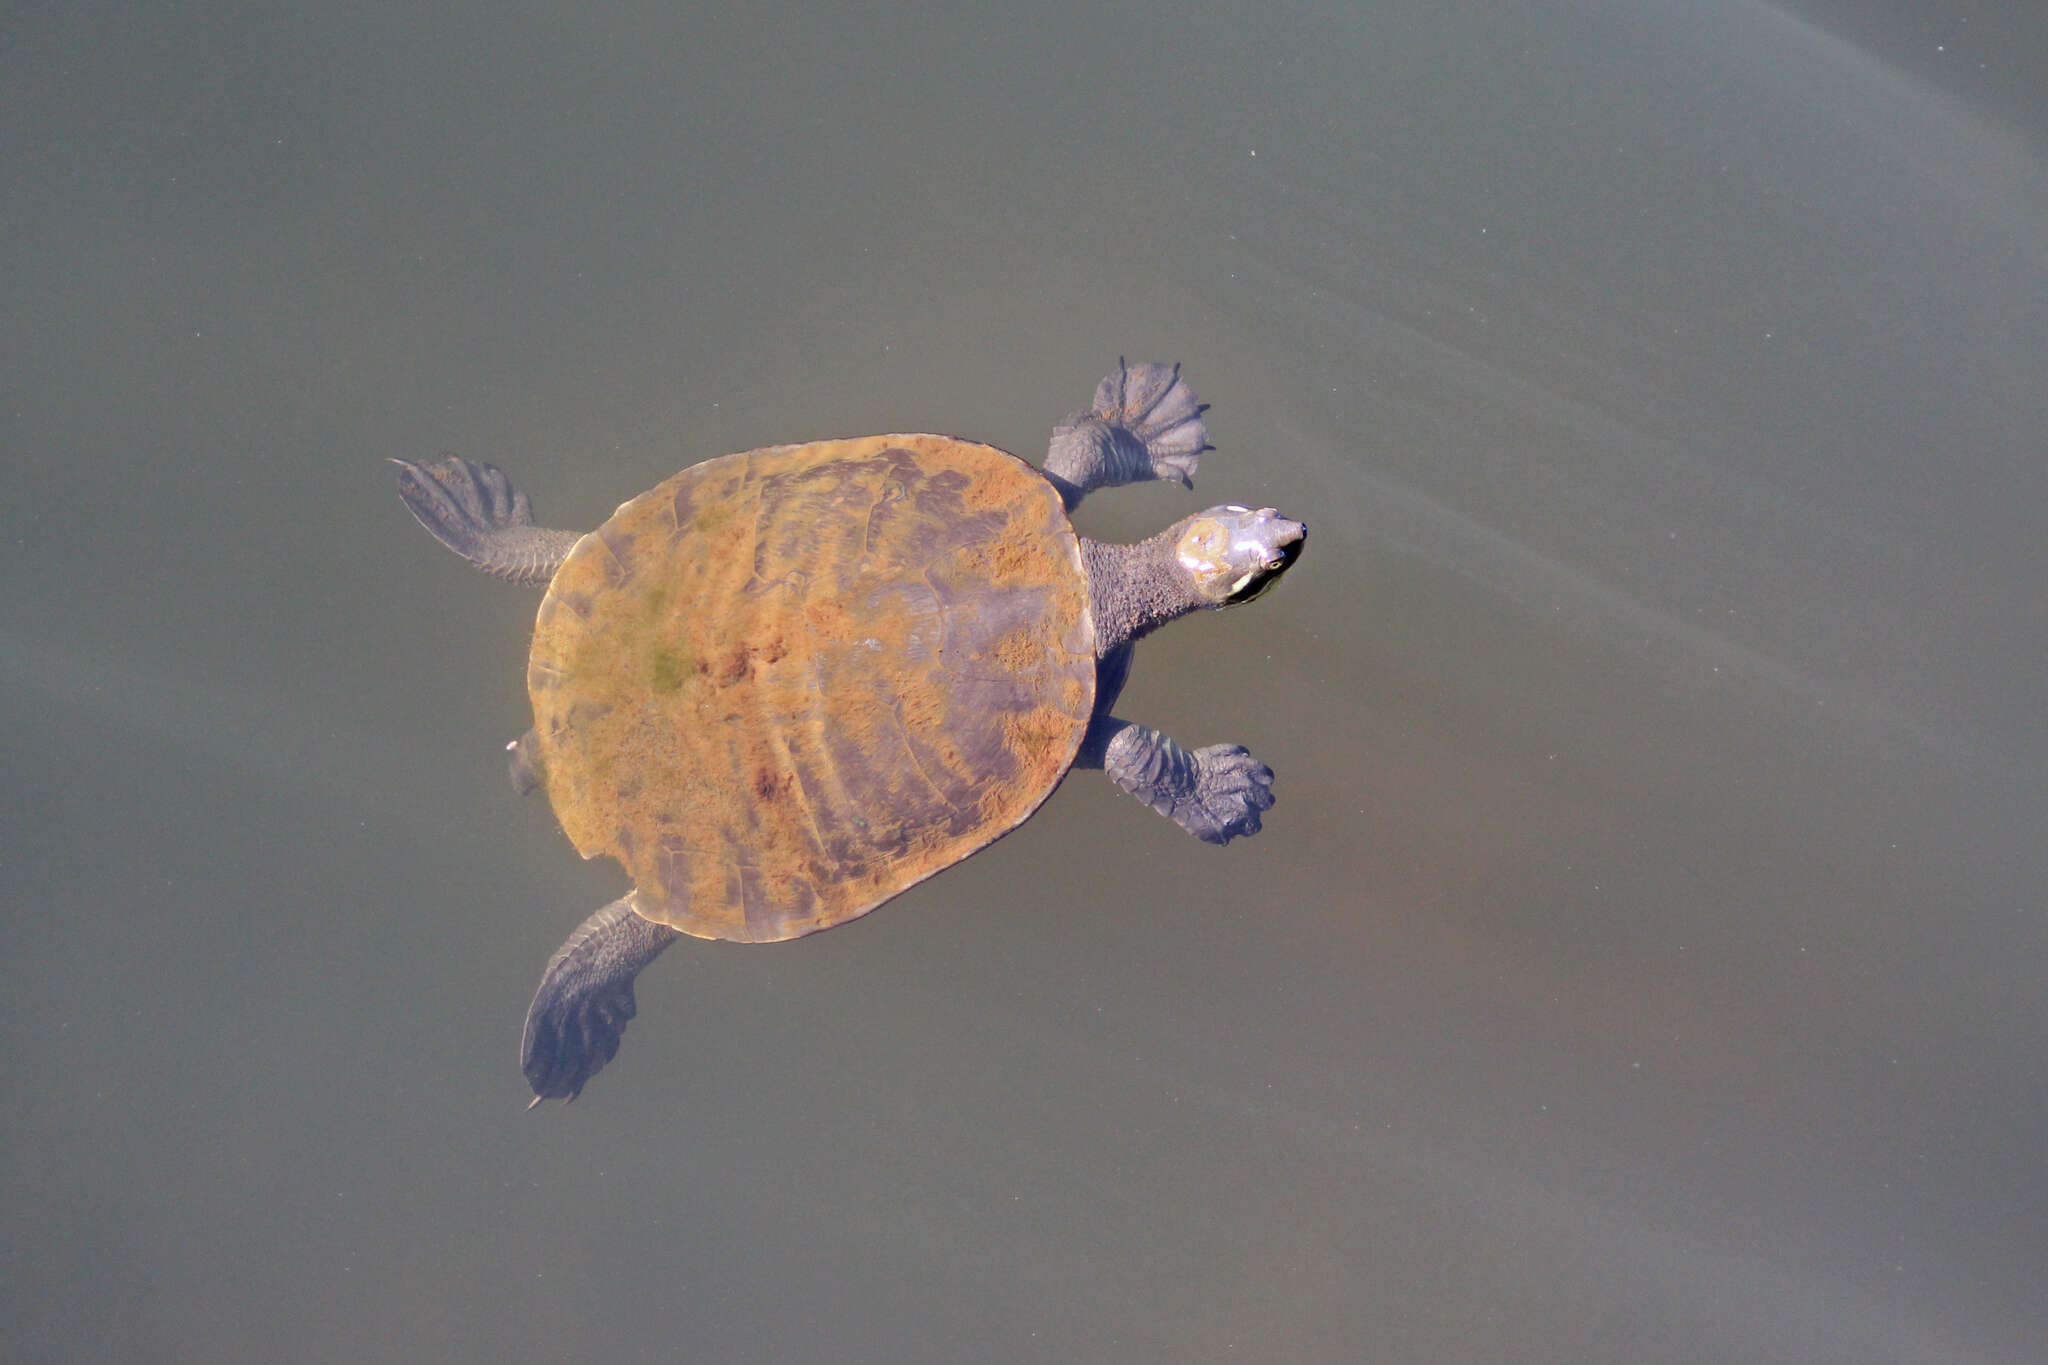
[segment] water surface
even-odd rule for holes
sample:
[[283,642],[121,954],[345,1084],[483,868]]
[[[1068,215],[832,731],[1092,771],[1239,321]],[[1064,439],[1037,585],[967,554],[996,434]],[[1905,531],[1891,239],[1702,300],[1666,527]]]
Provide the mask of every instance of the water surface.
[[[566,9],[67,9],[12,19],[0,55],[6,144],[0,732],[14,791],[0,835],[8,930],[0,1352],[10,1359],[1023,1360],[2024,1362],[2043,1341],[2044,734],[2048,225],[2039,29],[1978,7],[1549,2],[1502,15],[1420,4],[1024,10],[764,5],[721,18],[637,3]],[[1148,641],[1123,709],[1192,743],[1243,741],[1278,769],[1281,802],[1257,840],[1203,848],[1084,773],[1018,834],[854,926],[776,949],[684,945],[649,972],[623,1055],[574,1107],[523,1115],[517,1025],[547,953],[620,885],[508,787],[499,746],[528,724],[519,670],[533,597],[468,572],[411,524],[381,459],[453,449],[511,468],[550,523],[583,527],[690,460],[765,443],[901,428],[955,432],[1032,454],[1117,355],[1181,360],[1214,412],[1197,494],[1150,486],[1091,499],[1083,530],[1133,539],[1210,500],[1278,505],[1314,525],[1314,548],[1274,595]]]

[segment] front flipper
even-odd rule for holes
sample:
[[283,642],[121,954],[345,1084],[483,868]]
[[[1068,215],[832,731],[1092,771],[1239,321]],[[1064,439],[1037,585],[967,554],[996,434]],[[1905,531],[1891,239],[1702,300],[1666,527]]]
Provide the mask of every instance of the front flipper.
[[630,909],[630,896],[607,905],[578,927],[549,961],[527,1016],[522,1044],[522,1069],[535,1095],[533,1106],[550,1097],[573,1101],[590,1079],[615,1057],[626,1025],[637,1014],[633,983],[639,971],[682,935],[675,930],[649,921]]
[[1118,369],[1099,382],[1091,411],[1072,415],[1055,428],[1043,469],[1060,488],[1069,510],[1093,489],[1155,479],[1190,486],[1202,452],[1209,449],[1203,415],[1206,409],[1179,374],[1179,366],[1145,362],[1131,367],[1120,361]]
[[1262,813],[1274,805],[1272,770],[1239,745],[1215,745],[1192,751],[1156,731],[1132,723],[1110,720],[1093,734],[1084,749],[1084,759],[1098,754],[1105,773],[1127,792],[1206,843],[1227,844],[1232,838],[1259,833]]
[[580,537],[579,533],[535,527],[528,495],[514,487],[503,472],[491,464],[472,462],[450,454],[423,465],[397,459],[399,493],[418,521],[443,544],[489,574],[515,583],[542,584],[548,581]]

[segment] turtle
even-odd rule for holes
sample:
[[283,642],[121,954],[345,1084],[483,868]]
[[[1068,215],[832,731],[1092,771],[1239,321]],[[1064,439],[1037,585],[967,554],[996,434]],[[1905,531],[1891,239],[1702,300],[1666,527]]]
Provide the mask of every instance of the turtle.
[[577,927],[547,964],[524,1025],[520,1061],[534,1100],[571,1100],[617,1055],[641,969],[681,937],[780,942],[850,921],[1001,837],[1030,817],[1073,767],[1093,768],[1198,839],[1218,845],[1256,833],[1273,801],[1271,769],[1236,744],[1190,748],[1114,713],[1137,639],[1186,612],[1247,602],[1268,590],[1302,553],[1307,527],[1269,507],[1211,506],[1134,545],[1081,537],[1069,517],[1090,490],[1154,479],[1189,486],[1207,444],[1206,412],[1175,365],[1121,363],[1098,384],[1091,407],[1056,424],[1042,469],[989,444],[922,432],[770,446],[700,461],[628,501],[588,535],[536,526],[530,501],[497,466],[447,454],[421,464],[397,459],[400,497],[427,531],[479,569],[515,584],[544,585],[526,670],[535,726],[507,747],[515,788],[544,791],[564,832],[583,857],[611,856],[634,885]]

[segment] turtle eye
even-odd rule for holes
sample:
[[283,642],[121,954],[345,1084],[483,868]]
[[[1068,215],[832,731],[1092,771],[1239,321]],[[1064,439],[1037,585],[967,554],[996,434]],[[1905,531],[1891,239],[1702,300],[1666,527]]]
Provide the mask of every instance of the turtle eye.
[[1277,556],[1268,560],[1265,567],[1270,570],[1277,571],[1286,567],[1286,559]]

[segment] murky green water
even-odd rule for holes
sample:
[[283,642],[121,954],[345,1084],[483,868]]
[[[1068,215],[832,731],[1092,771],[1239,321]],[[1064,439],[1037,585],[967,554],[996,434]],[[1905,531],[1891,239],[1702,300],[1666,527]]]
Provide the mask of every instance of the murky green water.
[[[279,13],[265,8],[63,9],[3,25],[0,749],[12,782],[0,839],[7,932],[0,1354],[11,1360],[1399,1361],[2019,1361],[2039,1359],[2044,1169],[2047,464],[2048,125],[2027,25],[1984,9],[1898,5],[1834,37],[1763,5],[1559,3],[1462,15],[1433,4],[1024,10],[769,5],[714,19],[671,5]],[[1092,498],[1083,530],[1130,539],[1218,499],[1276,505],[1311,522],[1312,550],[1270,598],[1148,641],[1122,710],[1193,743],[1243,741],[1277,769],[1281,802],[1256,840],[1207,849],[1083,773],[1019,833],[852,927],[773,949],[684,944],[649,970],[623,1054],[574,1107],[524,1114],[517,1030],[538,970],[571,925],[621,889],[507,784],[500,746],[527,725],[520,667],[535,598],[468,572],[411,523],[382,458],[451,449],[506,465],[553,524],[584,526],[690,460],[769,442],[909,428],[956,432],[1032,454],[1117,355],[1180,360],[1214,411],[1196,495],[1156,486]]]

